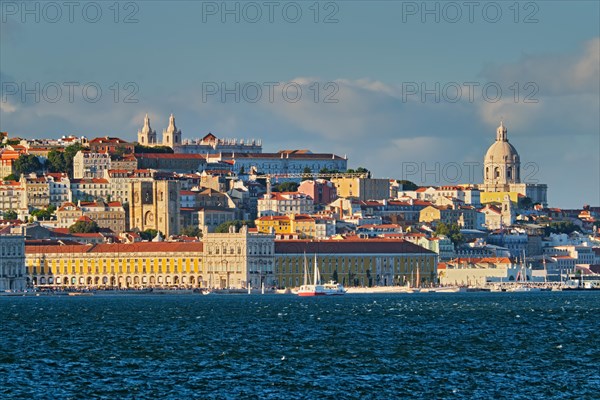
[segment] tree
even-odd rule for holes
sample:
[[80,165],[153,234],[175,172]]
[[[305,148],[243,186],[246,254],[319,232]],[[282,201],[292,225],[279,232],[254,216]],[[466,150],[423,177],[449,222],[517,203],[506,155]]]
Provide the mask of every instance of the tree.
[[160,231],[153,229],[147,229],[142,232],[140,232],[140,236],[141,236],[143,240],[150,241],[154,239]]
[[17,213],[16,212],[12,210],[7,210],[9,211],[4,211],[3,219],[10,221],[12,220],[16,220],[18,217]]
[[154,147],[146,146],[142,145],[138,143],[136,143],[134,147],[134,152],[138,154],[151,153],[171,153],[169,154],[175,153],[173,149],[167,146],[152,146]]
[[338,276],[338,272],[336,268],[333,272],[332,276],[332,280],[337,283],[339,278]]
[[289,181],[287,182],[283,182],[273,187],[272,191],[277,192],[293,192],[297,191],[298,185],[299,187],[298,183]]
[[524,197],[519,200],[519,207],[523,209],[531,209],[533,205],[532,199],[529,197]]
[[231,221],[227,221],[223,223],[216,227],[215,232],[216,233],[228,233],[229,231],[229,227],[233,225],[239,231],[243,225],[247,225],[249,227],[254,229],[255,225],[254,221],[248,220],[233,220]]
[[5,181],[17,181],[19,180],[17,176],[14,174],[10,174],[2,179]]
[[99,228],[96,222],[94,221],[79,221],[69,227],[69,232],[72,233],[95,233],[99,232]]
[[71,177],[73,166],[73,159],[76,154],[83,149],[82,145],[78,143],[74,144],[66,147],[63,154],[64,160],[64,172],[68,172]]
[[202,237],[202,232],[200,228],[196,226],[190,225],[191,226],[187,226],[182,229],[181,234],[185,236],[196,237]]
[[245,170],[244,166],[241,166],[239,170],[238,175],[243,175],[245,174]]
[[54,206],[50,206],[46,209],[36,209],[31,212],[31,216],[36,217],[38,221],[39,220],[49,220],[52,218],[53,214],[56,209]]
[[28,174],[34,172],[40,171],[42,169],[42,165],[37,156],[27,154],[21,154],[14,164],[14,169],[17,174]]
[[460,227],[456,223],[449,225],[441,222],[436,225],[435,232],[437,236],[445,236],[449,238],[455,245],[459,245],[465,243],[465,239],[460,231]]
[[310,180],[313,178],[313,174],[311,168],[309,167],[305,167],[303,170],[303,175],[302,181],[309,180]]
[[419,186],[416,184],[410,181],[406,180],[398,180],[398,183],[402,185],[403,191],[413,191],[417,189],[418,189]]
[[51,172],[68,172],[64,153],[53,149],[48,154],[48,158],[47,162],[48,168]]
[[570,221],[559,221],[555,222],[551,222],[545,229],[545,233],[547,237],[551,233],[559,234],[564,233],[569,234],[580,229],[579,226]]

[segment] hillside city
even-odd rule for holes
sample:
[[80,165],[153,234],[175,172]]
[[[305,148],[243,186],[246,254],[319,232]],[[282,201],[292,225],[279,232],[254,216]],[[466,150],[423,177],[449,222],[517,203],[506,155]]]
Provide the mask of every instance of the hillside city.
[[147,114],[133,143],[117,137],[87,137],[64,136],[59,139],[25,139],[0,131],[0,292],[45,288],[56,290],[154,288],[255,290],[265,286],[269,290],[299,287],[302,283],[305,265],[319,265],[323,279],[337,281],[348,287],[380,287],[483,286],[495,283],[503,284],[576,281],[592,286],[600,284],[600,207],[585,205],[580,209],[552,209],[547,203],[547,185],[521,182],[521,156],[509,141],[507,128],[501,122],[483,159],[483,183],[421,188],[408,180],[375,178],[366,166],[352,169],[347,156],[300,149],[265,153],[260,139],[228,139],[209,134],[200,139],[185,139],[172,114],[161,135],[157,135]]

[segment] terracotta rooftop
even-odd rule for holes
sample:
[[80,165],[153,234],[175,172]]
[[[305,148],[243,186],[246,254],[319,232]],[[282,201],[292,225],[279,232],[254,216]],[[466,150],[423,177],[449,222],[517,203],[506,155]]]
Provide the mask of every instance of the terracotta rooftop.
[[298,240],[275,241],[275,252],[280,254],[291,253],[300,253],[305,252],[309,253],[332,254],[373,254],[380,253],[403,254],[435,254],[435,253],[407,241],[390,239],[361,239],[357,237],[352,239],[342,240],[328,240],[320,241]]

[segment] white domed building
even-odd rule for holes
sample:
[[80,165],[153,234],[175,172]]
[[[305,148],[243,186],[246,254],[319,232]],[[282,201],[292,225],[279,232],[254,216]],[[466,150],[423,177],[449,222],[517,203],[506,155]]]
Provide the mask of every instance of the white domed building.
[[[529,197],[533,203],[539,203],[545,206],[547,205],[547,185],[534,182],[521,182],[521,164],[520,157],[516,149],[509,141],[507,135],[507,129],[502,122],[497,129],[495,142],[489,148],[484,158],[483,174],[484,183],[478,186],[482,193],[481,203],[496,202],[502,202],[507,194],[515,203],[519,197]],[[529,176],[533,180],[535,176]]]

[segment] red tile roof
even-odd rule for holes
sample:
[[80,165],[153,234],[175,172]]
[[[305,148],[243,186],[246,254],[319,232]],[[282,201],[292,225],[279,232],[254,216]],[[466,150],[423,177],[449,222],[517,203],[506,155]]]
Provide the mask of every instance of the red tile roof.
[[57,254],[92,253],[115,253],[119,254],[132,252],[149,253],[159,253],[163,252],[178,253],[203,252],[203,242],[142,242],[123,244],[105,244],[105,243],[93,245],[86,244],[60,245],[58,243],[45,245],[43,241],[40,245],[36,245],[27,240],[25,250],[26,254],[36,254],[40,253]]
[[381,253],[404,254],[435,254],[435,253],[407,241],[390,239],[361,239],[357,237],[352,239],[340,240],[308,241],[309,240],[297,240],[275,241],[275,252],[280,254],[291,253],[300,253],[304,252],[311,253],[316,253],[324,255],[331,254],[374,254]]

